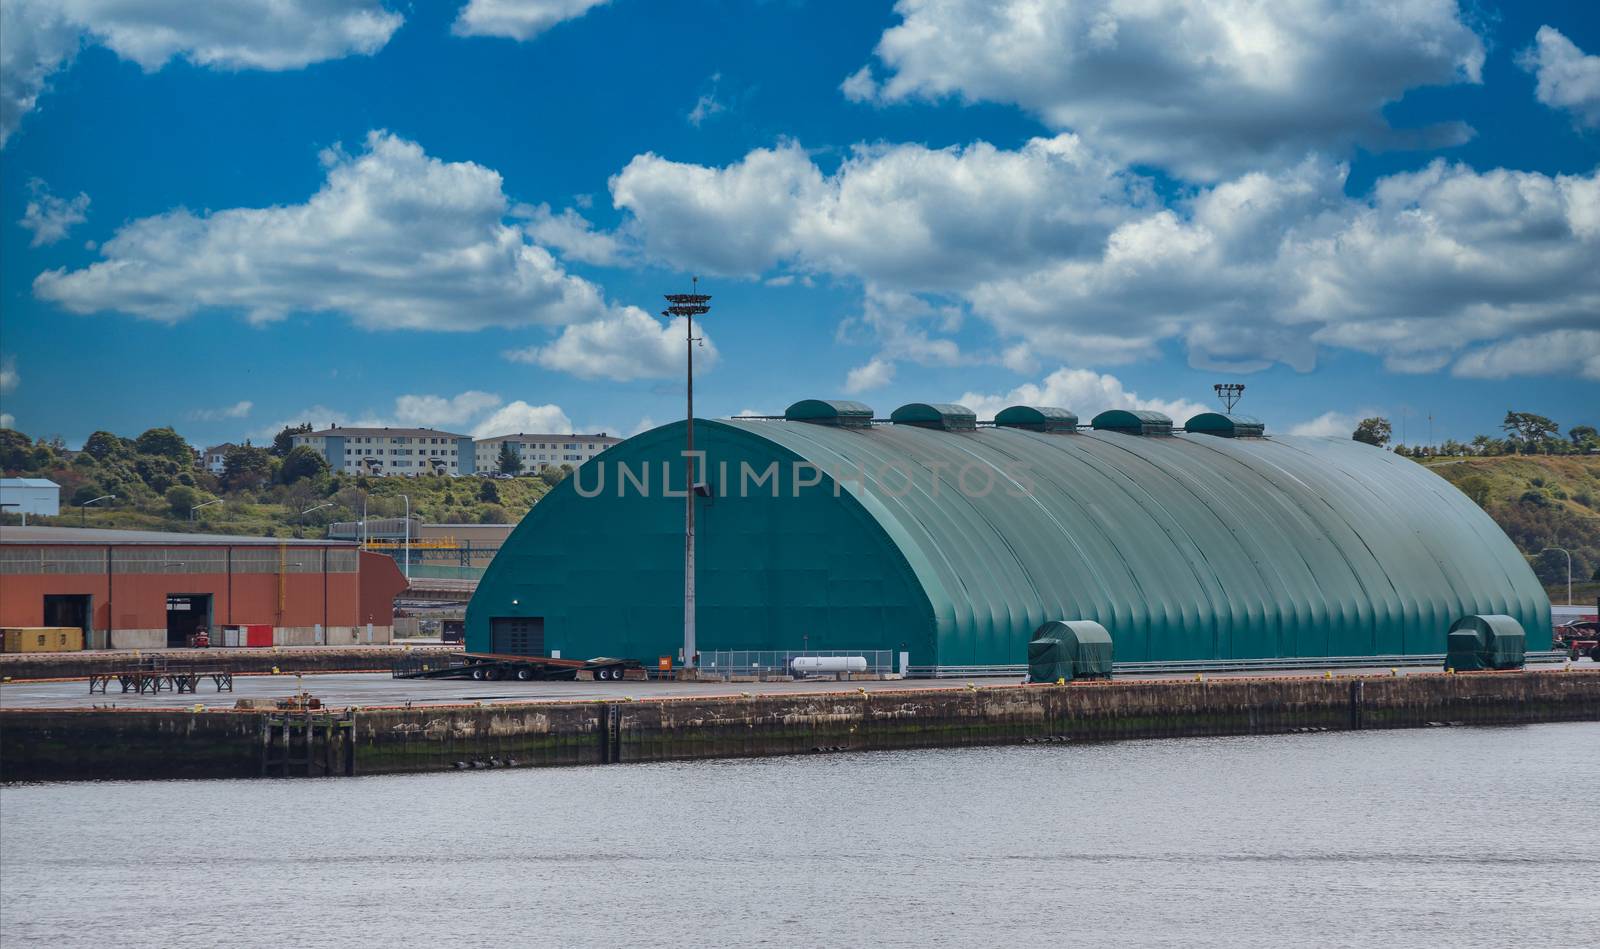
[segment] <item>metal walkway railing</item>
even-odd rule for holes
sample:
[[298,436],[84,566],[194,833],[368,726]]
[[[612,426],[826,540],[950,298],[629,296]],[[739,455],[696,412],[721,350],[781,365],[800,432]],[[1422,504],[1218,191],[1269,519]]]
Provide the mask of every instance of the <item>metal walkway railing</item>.
[[[1113,664],[1114,675],[1206,673],[1282,670],[1286,671],[1408,666],[1443,666],[1445,654],[1423,654],[1370,656],[1313,657],[1238,660],[1195,660],[1152,662],[1117,662]],[[1020,664],[956,666],[910,666],[910,677],[937,678],[993,677],[1021,677],[1028,666]],[[1560,662],[1567,658],[1563,651],[1528,652],[1526,658],[1529,663]]]

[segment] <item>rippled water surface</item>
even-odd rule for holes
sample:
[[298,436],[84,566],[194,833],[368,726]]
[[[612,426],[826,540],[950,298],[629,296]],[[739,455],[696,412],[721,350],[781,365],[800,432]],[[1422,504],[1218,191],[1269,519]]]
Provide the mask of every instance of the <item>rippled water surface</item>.
[[0,788],[0,944],[19,946],[443,946],[972,945],[1235,946],[1374,945],[1397,947],[1595,946],[1600,927],[1600,827],[1594,803],[1600,784],[1600,723],[927,751],[309,781],[220,781],[33,785]]

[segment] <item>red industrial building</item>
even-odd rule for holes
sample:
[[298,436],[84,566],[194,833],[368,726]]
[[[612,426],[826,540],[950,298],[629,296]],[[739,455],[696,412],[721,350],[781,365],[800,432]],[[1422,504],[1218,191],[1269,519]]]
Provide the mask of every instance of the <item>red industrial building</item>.
[[193,634],[203,628],[219,646],[226,626],[271,626],[274,645],[347,644],[391,641],[393,629],[393,601],[407,583],[391,557],[363,551],[350,542],[135,531],[10,526],[0,529],[0,627],[81,627],[87,647],[156,649],[186,645]]

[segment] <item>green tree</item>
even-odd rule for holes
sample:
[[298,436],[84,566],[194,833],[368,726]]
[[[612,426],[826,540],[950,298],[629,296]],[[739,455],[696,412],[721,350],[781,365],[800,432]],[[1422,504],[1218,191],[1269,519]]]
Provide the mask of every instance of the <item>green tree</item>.
[[501,442],[500,451],[497,460],[497,465],[499,473],[515,476],[520,474],[523,469],[523,462],[521,456],[511,446],[511,442]]
[[287,425],[274,436],[273,442],[268,451],[275,457],[286,458],[294,447],[293,439],[295,435],[313,432],[313,426],[308,423],[302,423],[298,425]]
[[1579,425],[1571,428],[1568,433],[1572,445],[1580,452],[1595,451],[1600,451],[1600,432],[1592,425]]
[[482,507],[478,516],[478,522],[482,524],[505,524],[511,521],[509,514],[503,506],[496,504],[487,504]]
[[[483,479],[480,484],[478,495],[478,499],[483,502],[497,504],[501,503],[501,497],[497,485],[491,480],[487,479]],[[451,500],[447,492],[447,501]]]
[[1387,419],[1380,417],[1370,417],[1362,420],[1352,435],[1353,440],[1380,447],[1387,446],[1392,436],[1392,428],[1390,423]]
[[112,458],[125,456],[131,453],[132,449],[127,440],[107,431],[100,430],[92,433],[84,443],[83,451],[98,461],[102,462]]
[[9,473],[15,473],[28,467],[32,459],[32,444],[26,435],[9,428],[0,428],[0,468]]
[[180,484],[180,476],[187,473],[187,469],[168,457],[156,455],[140,455],[135,461],[133,467],[139,479],[157,493],[162,493],[175,484]]
[[1559,426],[1552,419],[1533,413],[1517,412],[1508,410],[1501,427],[1513,441],[1519,443],[1524,452],[1531,453],[1544,441],[1558,434]]
[[174,485],[166,490],[164,497],[175,517],[188,517],[202,496],[194,488],[183,485]]
[[293,448],[284,456],[279,472],[279,481],[287,486],[305,478],[313,478],[327,471],[330,466],[319,452],[309,446],[302,445]]
[[171,426],[148,429],[135,440],[136,451],[140,454],[167,458],[184,467],[191,467],[194,459],[193,451],[184,439]]
[[572,472],[572,468],[565,464],[547,466],[539,473],[539,477],[543,480],[552,488],[559,484]]
[[270,481],[272,474],[272,457],[265,449],[254,447],[247,442],[242,446],[236,446],[228,451],[224,460],[223,483],[231,490],[257,487]]

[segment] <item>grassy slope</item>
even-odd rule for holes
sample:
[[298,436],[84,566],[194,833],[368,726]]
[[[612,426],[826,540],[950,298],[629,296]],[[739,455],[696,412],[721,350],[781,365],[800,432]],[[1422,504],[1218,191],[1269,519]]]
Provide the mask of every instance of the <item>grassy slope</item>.
[[[1563,546],[1573,552],[1574,601],[1593,603],[1600,585],[1590,579],[1600,566],[1600,456],[1505,456],[1482,458],[1443,458],[1426,461],[1427,467],[1477,498],[1526,555],[1533,556],[1544,546]],[[1558,553],[1550,555],[1559,567],[1541,571],[1553,603],[1565,602],[1565,561]]]

